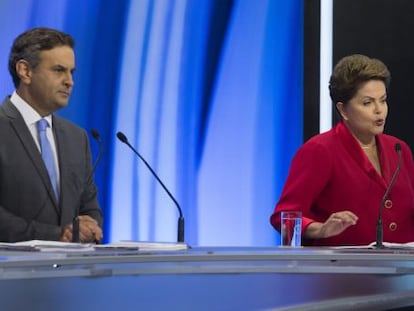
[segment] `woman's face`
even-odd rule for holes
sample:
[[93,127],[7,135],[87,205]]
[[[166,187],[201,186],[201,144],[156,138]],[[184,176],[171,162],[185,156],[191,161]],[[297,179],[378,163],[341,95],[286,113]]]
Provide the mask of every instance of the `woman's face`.
[[337,103],[337,108],[341,115],[345,123],[354,135],[363,143],[367,143],[371,142],[374,136],[383,132],[388,111],[386,88],[384,82],[379,80],[370,80],[362,84],[360,88],[352,99],[345,105],[342,103]]

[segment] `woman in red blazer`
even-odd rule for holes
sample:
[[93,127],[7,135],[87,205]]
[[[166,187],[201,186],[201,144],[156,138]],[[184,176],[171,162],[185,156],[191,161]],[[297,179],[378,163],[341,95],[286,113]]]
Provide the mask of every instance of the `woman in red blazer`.
[[[292,162],[285,186],[270,220],[275,229],[280,230],[280,212],[285,211],[302,211],[302,229],[303,245],[333,246],[342,245],[365,245],[377,240],[377,224],[380,208],[382,212],[383,241],[402,243],[414,241],[414,167],[411,150],[406,143],[392,136],[383,133],[388,111],[387,100],[387,89],[390,79],[390,74],[386,66],[379,60],[360,55],[352,55],[342,58],[335,67],[329,85],[331,98],[341,118],[340,122],[329,131],[315,136],[309,140],[299,149]],[[382,207],[383,197],[398,166],[399,160],[399,152],[401,157],[400,170]]]

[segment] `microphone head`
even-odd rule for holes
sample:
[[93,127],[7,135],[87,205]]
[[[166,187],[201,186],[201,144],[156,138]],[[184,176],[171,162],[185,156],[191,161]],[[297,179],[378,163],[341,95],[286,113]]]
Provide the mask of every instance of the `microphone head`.
[[398,153],[399,152],[401,151],[401,147],[400,143],[396,143],[395,145],[395,149]]
[[124,143],[128,143],[128,139],[127,138],[122,132],[118,132],[116,135],[119,140]]
[[100,141],[101,139],[100,140],[100,135],[98,131],[96,129],[92,129],[91,132],[92,135],[95,140]]

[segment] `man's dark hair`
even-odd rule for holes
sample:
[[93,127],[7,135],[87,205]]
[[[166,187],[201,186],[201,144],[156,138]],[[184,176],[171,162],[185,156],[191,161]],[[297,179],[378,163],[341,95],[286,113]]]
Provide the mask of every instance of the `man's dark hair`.
[[74,44],[74,39],[69,34],[53,29],[40,27],[31,29],[19,35],[14,41],[10,53],[8,67],[13,80],[14,85],[17,89],[20,83],[20,79],[16,71],[16,63],[21,60],[27,61],[31,68],[35,68],[40,62],[39,55],[41,51],[50,50],[59,46],[70,46],[73,50]]

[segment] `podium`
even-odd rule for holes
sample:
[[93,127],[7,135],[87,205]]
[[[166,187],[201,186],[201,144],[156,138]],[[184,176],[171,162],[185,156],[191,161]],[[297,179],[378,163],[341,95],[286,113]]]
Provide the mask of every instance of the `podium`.
[[195,247],[187,250],[171,251],[108,250],[77,252],[40,252],[0,250],[0,299],[3,310],[115,310],[332,310],[332,306],[336,306],[335,310],[381,310],[402,307],[414,306],[414,250],[339,249],[302,247],[298,249],[290,249],[274,247]]

